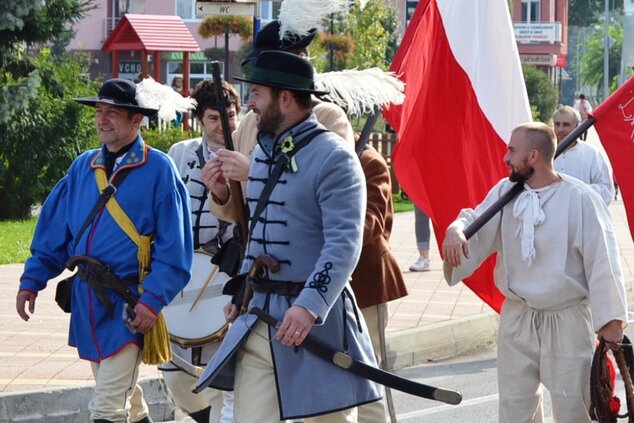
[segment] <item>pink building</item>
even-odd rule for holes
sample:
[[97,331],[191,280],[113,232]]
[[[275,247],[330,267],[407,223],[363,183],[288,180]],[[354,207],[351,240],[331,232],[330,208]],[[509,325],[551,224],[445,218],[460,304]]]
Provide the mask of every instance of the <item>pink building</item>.
[[[103,51],[102,47],[125,13],[155,15],[175,15],[180,16],[202,51],[190,53],[189,60],[190,88],[203,79],[211,78],[211,60],[205,55],[204,50],[212,48],[224,49],[225,37],[203,38],[197,33],[201,18],[196,17],[196,0],[96,0],[97,9],[93,10],[83,19],[74,25],[76,35],[70,44],[69,49],[88,52],[90,59],[90,74],[93,79],[101,74],[105,78],[112,76],[113,55]],[[160,56],[160,81],[169,85],[174,77],[183,75],[182,51],[161,51]],[[141,71],[141,54],[137,51],[119,52],[118,69],[120,77],[134,79]],[[236,75],[238,71],[233,63],[235,54],[242,43],[237,35],[229,35],[229,75]],[[273,10],[268,0],[259,7],[269,15]],[[255,0],[250,10],[255,11]],[[161,34],[161,28],[156,28],[156,33]],[[241,5],[242,10],[250,5]],[[155,74],[151,68],[149,74]],[[154,57],[150,55],[150,62]],[[151,61],[150,67],[154,66]]]
[[548,74],[554,83],[556,77],[556,69],[566,67],[568,48],[568,0],[515,0],[512,5],[511,14],[521,60],[523,64],[536,66]]
[[[204,50],[217,48],[220,53],[219,61],[223,62],[224,37],[205,39],[198,34],[198,27],[201,21],[196,15],[196,0],[96,0],[97,8],[74,26],[77,34],[70,44],[70,49],[86,51],[90,56],[90,74],[94,79],[97,75],[112,76],[112,55],[103,51],[102,47],[124,13],[159,15],[176,15],[181,17],[202,50],[190,54],[189,67],[191,86],[211,76],[210,59],[205,55]],[[538,67],[550,75],[552,82],[556,80],[556,69],[566,66],[568,42],[568,0],[515,0],[510,3],[512,20],[522,63]],[[264,22],[278,15],[281,0],[228,0],[242,11],[252,11],[251,16],[257,13]],[[170,84],[174,77],[183,75],[182,52],[160,52],[161,68],[159,72],[162,82]],[[132,79],[141,72],[141,58],[139,52],[131,51],[120,53],[118,68],[120,76]],[[403,33],[420,0],[382,0],[391,5],[399,12],[399,30]],[[236,67],[234,57],[241,44],[239,36],[231,35],[229,39],[229,75],[235,75],[240,72]],[[159,35],[161,29],[155,28]]]
[[[568,47],[568,0],[514,0],[508,2],[510,6],[511,17],[522,63],[538,67],[550,76],[554,83],[557,76],[556,69],[566,67]],[[398,11],[402,33],[406,27],[420,0],[384,0],[385,2],[393,5]]]

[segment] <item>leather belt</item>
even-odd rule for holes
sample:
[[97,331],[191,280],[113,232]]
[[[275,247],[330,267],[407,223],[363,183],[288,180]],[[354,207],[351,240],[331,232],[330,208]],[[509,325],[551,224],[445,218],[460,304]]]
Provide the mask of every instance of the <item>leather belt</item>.
[[[78,269],[76,273],[80,279],[86,281],[94,291],[99,301],[106,307],[107,313],[110,318],[114,318],[114,306],[105,290],[113,290],[123,298],[129,305],[133,306],[137,303],[137,299],[132,293],[128,286],[138,283],[138,277],[133,277],[119,278],[111,271],[110,267],[89,256],[72,256],[65,265],[70,270]],[[85,267],[78,267],[79,263]]]
[[266,278],[249,278],[249,284],[254,292],[267,293],[273,293],[286,296],[298,296],[304,287],[304,282],[295,282],[277,281]]

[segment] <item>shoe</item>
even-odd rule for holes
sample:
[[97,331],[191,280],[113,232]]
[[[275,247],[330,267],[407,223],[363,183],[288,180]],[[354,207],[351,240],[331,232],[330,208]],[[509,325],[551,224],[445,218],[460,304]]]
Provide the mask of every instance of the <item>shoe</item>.
[[419,257],[418,260],[409,267],[409,270],[415,272],[420,272],[429,271],[430,269],[430,260],[424,257]]

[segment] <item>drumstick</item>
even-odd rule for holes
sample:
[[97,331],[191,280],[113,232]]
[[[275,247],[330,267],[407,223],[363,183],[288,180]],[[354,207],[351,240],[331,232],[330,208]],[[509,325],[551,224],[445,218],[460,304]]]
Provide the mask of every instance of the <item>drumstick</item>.
[[203,286],[202,286],[189,311],[190,312],[194,309],[202,297],[204,293],[208,287],[211,281],[211,280],[217,271],[219,266],[213,265],[212,269],[207,278]]

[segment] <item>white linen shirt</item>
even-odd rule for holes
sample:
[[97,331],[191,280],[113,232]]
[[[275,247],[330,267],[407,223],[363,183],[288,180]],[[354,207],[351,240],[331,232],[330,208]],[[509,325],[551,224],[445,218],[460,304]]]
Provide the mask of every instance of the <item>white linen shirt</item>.
[[[521,239],[516,235],[518,226],[522,224],[512,213],[517,196],[468,240],[470,258],[462,257],[460,266],[453,268],[445,264],[445,278],[451,285],[471,275],[491,253],[498,252],[494,275],[496,286],[508,298],[512,298],[538,310],[559,310],[582,303],[590,303],[594,328],[596,332],[605,324],[615,319],[627,322],[627,308],[622,271],[618,258],[619,253],[608,210],[596,193],[578,179],[562,175],[562,180],[540,193],[540,201],[545,217],[544,221],[534,228],[535,260],[528,266],[521,258]],[[506,177],[496,185],[476,209],[463,209],[453,224],[463,229],[513,186]]]
[[601,197],[606,205],[609,205],[614,195],[614,191],[612,175],[610,169],[604,156],[597,148],[583,141],[577,141],[575,145],[567,149],[556,158],[554,162],[554,167],[556,171],[572,176],[591,186]]

